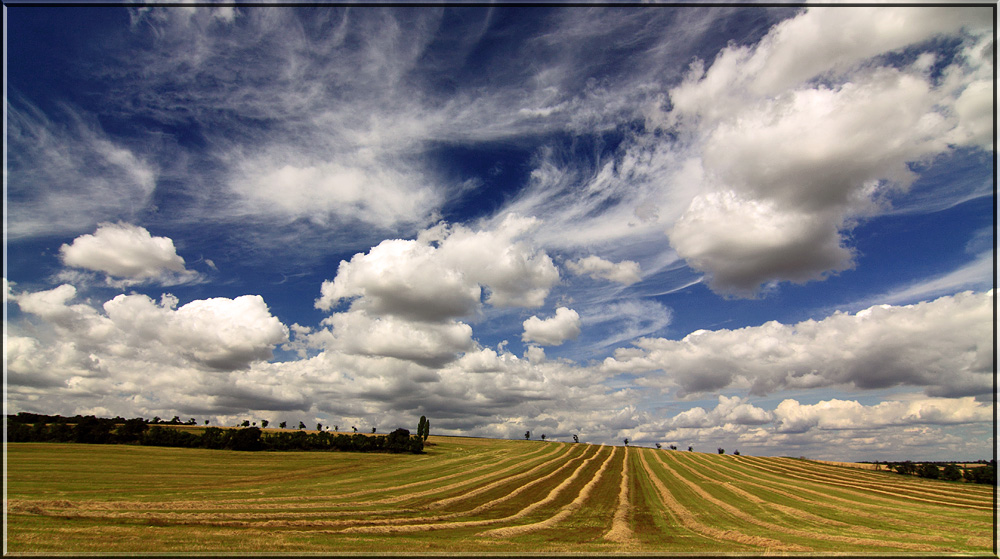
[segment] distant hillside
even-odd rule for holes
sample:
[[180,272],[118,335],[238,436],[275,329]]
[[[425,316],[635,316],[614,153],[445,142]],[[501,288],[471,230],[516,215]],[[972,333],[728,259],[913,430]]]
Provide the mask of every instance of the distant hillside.
[[820,552],[902,554],[992,553],[993,547],[993,487],[848,468],[798,459],[743,456],[580,444],[430,436],[424,455],[233,451],[135,446],[13,443],[8,445],[8,547],[12,552],[331,552],[453,552],[724,553]]

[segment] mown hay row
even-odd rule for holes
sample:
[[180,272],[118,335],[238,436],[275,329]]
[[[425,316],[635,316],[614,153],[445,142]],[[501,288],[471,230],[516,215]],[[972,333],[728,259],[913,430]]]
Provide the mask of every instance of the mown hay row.
[[629,449],[625,446],[625,454],[619,491],[619,495],[617,507],[613,518],[611,530],[602,537],[607,540],[627,545],[635,542],[635,535],[629,524],[629,516],[631,509],[629,494],[629,486],[630,482],[629,471]]
[[[785,476],[803,480],[822,485],[831,486],[876,493],[893,497],[893,499],[881,498],[872,495],[871,498],[881,500],[885,502],[896,502],[900,500],[915,501],[914,506],[919,506],[923,503],[930,503],[935,508],[942,506],[978,510],[991,510],[992,506],[957,503],[924,498],[911,493],[892,489],[880,489],[861,484],[837,481],[821,476],[814,476],[803,470],[789,467],[784,462],[777,459],[757,459],[754,464],[764,469],[779,473]],[[763,461],[767,466],[762,465]]]
[[[546,461],[540,463],[528,470],[513,476],[502,477],[492,482],[471,491],[461,493],[452,497],[440,499],[425,506],[432,509],[445,507],[461,501],[476,497],[482,494],[509,483],[532,478],[536,475],[538,471],[546,468],[576,451],[576,447],[565,446],[559,454]],[[473,480],[477,483],[496,476],[493,472]],[[519,467],[524,464],[518,464]]]
[[728,541],[760,548],[770,551],[810,551],[810,548],[795,544],[790,544],[771,538],[747,534],[734,530],[724,530],[701,522],[694,513],[681,504],[647,462],[645,452],[639,452],[639,456],[642,467],[652,482],[662,502],[680,523],[686,528],[698,534],[720,542]]
[[[554,515],[544,520],[534,523],[500,528],[487,531],[479,535],[498,537],[507,537],[550,526],[568,516],[579,508],[595,483],[599,481],[612,458],[615,451],[611,450],[605,457],[598,472],[581,490],[573,501],[563,507]],[[564,489],[568,488],[579,476],[591,461],[595,460],[603,450],[603,445],[601,450],[582,464],[572,475],[555,488],[551,490],[545,498],[519,511],[515,514],[506,518],[508,522],[518,520],[552,503]]]
[[[820,526],[834,526],[840,528],[848,528],[853,532],[874,536],[899,537],[904,534],[906,538],[930,541],[941,541],[937,536],[871,528],[841,521],[809,512],[804,509],[780,504],[750,493],[736,486],[752,487],[780,496],[808,507],[814,511],[823,510],[833,511],[844,515],[898,525],[912,527],[924,527],[924,523],[912,522],[886,517],[884,513],[871,512],[860,509],[856,500],[838,498],[816,491],[805,490],[815,497],[806,497],[777,488],[784,481],[779,478],[763,474],[773,482],[769,484],[753,482],[748,474],[721,462],[710,462],[707,458],[685,455],[686,458],[694,461],[705,467],[711,466],[719,479],[724,480],[727,489],[743,495],[749,500],[775,509],[787,515],[796,521],[809,520]],[[851,507],[833,504],[834,500],[851,504]],[[875,511],[881,507],[870,507]]]
[[900,479],[888,479],[888,473],[878,473],[867,471],[851,472],[857,475],[848,475],[840,468],[823,465],[799,464],[797,460],[782,460],[783,465],[796,471],[823,478],[885,489],[904,494],[924,496],[932,496],[936,499],[946,500],[961,505],[989,506],[992,502],[992,493],[972,493],[967,490],[975,488],[965,484],[951,483],[952,487],[934,487],[938,482],[931,480],[919,480],[897,474],[893,476]]
[[[529,504],[510,515],[504,517],[474,520],[445,522],[438,521],[453,518],[475,516],[510,500],[538,485],[542,484],[564,473],[569,469],[575,472],[584,467],[586,463],[597,456],[599,449],[588,459],[584,460],[585,455],[591,451],[588,447],[582,455],[571,459],[554,471],[527,484],[521,486],[504,496],[487,502],[469,511],[453,513],[449,515],[442,515],[434,518],[434,523],[400,524],[394,523],[388,526],[385,522],[380,525],[360,525],[347,528],[341,531],[347,533],[373,533],[418,532],[424,531],[487,526],[499,524],[520,518],[525,514],[525,509],[530,509],[528,513],[537,509],[536,503]],[[565,481],[544,497],[543,501],[550,500],[564,487]],[[419,522],[427,519],[415,519]],[[574,465],[577,460],[581,462]]]
[[[679,480],[706,501],[734,516],[744,521],[761,527],[773,532],[778,532],[803,538],[869,547],[889,547],[895,549],[905,549],[915,551],[929,551],[942,550],[941,546],[936,546],[907,542],[888,541],[883,539],[862,538],[808,531],[763,520],[745,511],[729,502],[724,501],[712,495],[698,484],[687,479],[672,466],[668,465],[662,453],[656,456],[664,466],[671,469]],[[700,479],[711,482],[715,480],[693,468],[681,464],[681,459],[675,455],[671,457],[674,464]],[[732,494],[738,494],[734,487],[719,484],[720,488]],[[740,502],[734,498],[731,502]],[[955,551],[945,548],[946,551]]]

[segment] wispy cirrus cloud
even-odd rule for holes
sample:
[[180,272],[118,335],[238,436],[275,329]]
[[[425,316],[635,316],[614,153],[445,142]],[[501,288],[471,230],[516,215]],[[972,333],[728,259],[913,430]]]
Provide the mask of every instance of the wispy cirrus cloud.
[[15,239],[43,235],[74,233],[89,229],[100,221],[135,218],[148,209],[157,182],[158,167],[150,158],[112,139],[98,124],[68,105],[62,105],[59,121],[54,120],[30,103],[8,100],[6,109],[7,121],[6,139],[8,159],[5,174],[7,213],[8,217],[6,234]]

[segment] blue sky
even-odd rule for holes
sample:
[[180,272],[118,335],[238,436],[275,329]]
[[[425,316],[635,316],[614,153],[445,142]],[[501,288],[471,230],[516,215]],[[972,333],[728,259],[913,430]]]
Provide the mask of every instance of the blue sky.
[[392,429],[427,415],[437,433],[521,438],[526,430],[558,440],[643,444],[847,460],[986,458],[993,450],[994,13],[985,7],[725,7],[513,8],[500,6],[455,8],[283,8],[237,7],[6,8],[5,377],[7,412],[189,417],[229,426],[245,419]]

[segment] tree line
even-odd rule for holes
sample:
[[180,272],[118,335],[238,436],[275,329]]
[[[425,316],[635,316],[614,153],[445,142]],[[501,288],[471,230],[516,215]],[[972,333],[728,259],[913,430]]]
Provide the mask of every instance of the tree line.
[[[422,453],[425,439],[429,433],[429,423],[424,417],[418,430],[421,436],[411,436],[409,430],[400,428],[386,435],[374,436],[359,434],[335,434],[328,432],[308,433],[303,431],[266,433],[256,426],[238,429],[204,428],[200,433],[161,426],[142,418],[99,418],[95,416],[76,416],[71,418],[25,413],[7,416],[7,442],[65,442],[91,444],[136,444],[148,446],[217,449],[248,451],[342,451],[359,452]],[[167,425],[183,423],[166,422]]]
[[940,479],[948,481],[963,481],[972,483],[996,485],[995,459],[988,462],[979,461],[985,465],[969,468],[962,468],[953,463],[945,463],[943,468],[938,465],[941,463],[928,462],[916,464],[908,460],[901,462],[875,462],[876,469],[884,467],[886,471],[893,471],[902,475],[912,475],[929,479]]

